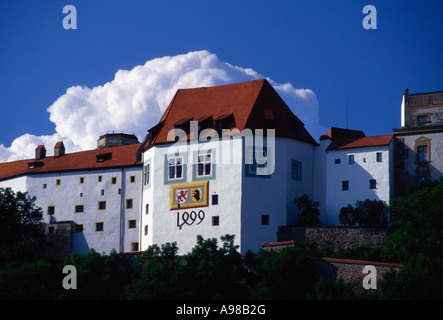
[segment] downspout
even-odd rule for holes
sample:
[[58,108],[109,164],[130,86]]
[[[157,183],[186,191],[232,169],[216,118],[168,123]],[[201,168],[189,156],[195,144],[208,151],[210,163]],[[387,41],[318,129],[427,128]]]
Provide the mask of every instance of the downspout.
[[120,207],[120,226],[119,245],[119,252],[122,253],[123,251],[123,230],[124,226],[123,219],[123,207],[124,203],[123,198],[123,182],[124,176],[123,178],[124,173],[124,169],[122,166],[121,171],[121,177],[120,196],[120,202],[121,200]]

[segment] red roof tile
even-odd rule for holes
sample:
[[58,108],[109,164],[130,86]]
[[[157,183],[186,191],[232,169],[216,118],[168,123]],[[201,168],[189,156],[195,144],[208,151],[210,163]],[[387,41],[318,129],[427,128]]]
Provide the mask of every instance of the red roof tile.
[[[240,132],[246,129],[260,129],[275,128],[276,136],[292,138],[316,145],[315,141],[305,128],[303,123],[295,116],[283,100],[266,80],[255,80],[247,82],[218,86],[178,90],[172,100],[158,124],[149,131],[151,136],[151,144],[168,143],[173,142],[167,140],[168,133],[178,125],[185,123],[190,120],[206,119],[210,127],[214,128],[215,121],[224,120],[225,124],[224,129],[230,129],[237,128]],[[188,134],[187,139],[192,138]],[[148,146],[147,142],[144,147]]]
[[[79,170],[87,170],[120,167],[136,166],[142,163],[136,160],[136,153],[140,146],[140,143],[128,145],[77,152],[68,154],[58,157],[49,156],[39,160],[31,159],[2,163],[0,163],[0,180],[6,179],[27,174],[70,171]],[[102,162],[97,162],[97,157],[108,153],[108,159]],[[30,163],[35,163],[34,168],[30,169],[29,166]]]
[[360,148],[366,147],[383,146],[389,145],[393,138],[392,134],[387,135],[383,135],[373,136],[364,137],[356,139],[339,139],[332,141],[327,150],[337,150],[341,149]]

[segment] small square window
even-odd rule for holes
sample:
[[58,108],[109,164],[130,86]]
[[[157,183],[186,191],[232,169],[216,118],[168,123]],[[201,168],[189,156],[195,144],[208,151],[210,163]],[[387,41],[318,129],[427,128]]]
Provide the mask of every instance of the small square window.
[[83,224],[76,224],[75,227],[74,232],[77,233],[83,233],[84,228]]
[[219,216],[213,216],[212,219],[212,226],[219,226]]
[[61,179],[56,179],[56,183],[55,183],[57,187],[60,186],[61,186]]
[[139,243],[137,242],[131,242],[130,247],[131,252],[134,252],[139,250]]
[[55,206],[48,206],[47,209],[47,215],[55,215]]
[[43,184],[43,189],[46,189],[47,188],[47,184]]
[[105,201],[98,201],[98,210],[106,210],[107,208],[107,202]]
[[126,198],[125,204],[125,208],[128,209],[133,209],[133,199],[131,198],[127,199]]
[[335,159],[334,162],[336,164],[340,164],[341,162],[341,160],[339,159]]
[[212,197],[212,205],[218,205],[218,194],[213,194]]
[[370,182],[370,189],[374,189],[378,188],[376,186],[376,180],[374,179],[372,179],[368,182]]
[[117,177],[111,177],[111,184],[113,185],[117,184]]
[[85,178],[83,177],[79,177],[79,184],[84,184],[85,180]]
[[99,183],[103,182],[103,176],[102,175],[98,175],[97,178],[97,182]]
[[261,224],[264,225],[269,225],[270,220],[270,216],[268,215],[261,215]]
[[345,180],[346,181],[342,181],[342,190],[345,191],[349,190],[349,181]]
[[95,231],[98,232],[103,232],[104,230],[104,222],[96,222],[95,225]]
[[130,183],[135,183],[136,181],[136,176],[135,175],[131,175],[129,178]]
[[75,205],[74,212],[77,213],[84,213],[84,205]]
[[136,219],[131,219],[129,220],[128,221],[128,229],[136,229]]

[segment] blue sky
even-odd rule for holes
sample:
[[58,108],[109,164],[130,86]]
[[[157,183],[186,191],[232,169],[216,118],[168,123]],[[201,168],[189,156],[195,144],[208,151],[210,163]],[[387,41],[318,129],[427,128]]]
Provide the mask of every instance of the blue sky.
[[[153,59],[204,50],[216,55],[219,60],[243,68],[248,68],[280,84],[289,83],[295,88],[309,89],[314,92],[318,103],[319,124],[326,128],[331,126],[346,127],[346,102],[349,106],[349,128],[362,130],[368,135],[387,134],[400,125],[400,102],[406,87],[411,93],[443,90],[443,1],[365,1],[353,0],[331,1],[265,1],[257,0],[229,1],[151,1],[131,0],[59,1],[1,0],[0,5],[0,104],[1,110],[0,143],[6,151],[15,139],[26,134],[41,136],[62,133],[60,119],[56,126],[47,109],[73,86],[92,88],[103,85],[113,80],[118,70],[130,70]],[[65,16],[62,11],[66,4],[74,5],[77,10],[77,30],[65,30],[61,24]],[[364,6],[370,4],[377,8],[377,30],[365,30],[362,25]],[[128,131],[132,128],[121,128]]]

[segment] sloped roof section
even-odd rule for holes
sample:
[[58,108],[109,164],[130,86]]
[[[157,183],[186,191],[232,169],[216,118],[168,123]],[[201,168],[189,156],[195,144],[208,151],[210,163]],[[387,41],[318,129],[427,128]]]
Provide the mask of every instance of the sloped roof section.
[[370,136],[354,139],[353,140],[347,139],[338,139],[333,141],[326,150],[334,150],[345,149],[358,148],[369,147],[382,146],[386,146],[390,144],[393,138],[392,133],[387,135]]
[[[241,133],[245,128],[253,131],[257,129],[275,129],[276,137],[287,137],[309,143],[317,144],[298,117],[294,115],[290,109],[268,82],[264,79],[227,85],[178,90],[159,122],[161,126],[155,133],[150,131],[151,137],[145,147],[156,144],[173,142],[168,139],[168,133],[179,125],[185,125],[191,121],[205,120],[206,129],[215,127],[217,121],[223,121],[223,129],[238,129]],[[189,131],[186,139],[199,138],[192,137]]]
[[50,156],[38,160],[34,159],[30,159],[3,163],[0,163],[0,180],[11,178],[18,176],[41,173],[58,172],[80,170],[88,170],[108,168],[119,167],[127,167],[141,165],[141,162],[136,160],[136,154],[141,144],[139,143],[129,145],[106,148],[97,149],[66,154],[59,157]]

